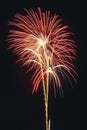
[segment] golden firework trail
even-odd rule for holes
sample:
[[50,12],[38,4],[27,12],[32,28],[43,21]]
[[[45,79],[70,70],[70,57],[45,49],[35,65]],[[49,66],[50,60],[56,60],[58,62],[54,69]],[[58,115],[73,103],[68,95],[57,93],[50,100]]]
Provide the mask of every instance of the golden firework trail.
[[54,94],[56,97],[56,91],[57,87],[62,93],[62,85],[61,78],[67,78],[69,81],[72,76],[72,79],[76,82],[75,78],[77,74],[75,70],[75,66],[74,66],[73,62],[76,58],[76,47],[75,42],[71,39],[72,33],[68,31],[68,25],[62,25],[62,21],[61,20],[57,14],[51,15],[50,11],[43,11],[39,8],[35,11],[31,9],[27,10],[28,9],[24,9],[26,13],[25,15],[17,14],[14,17],[13,21],[9,22],[9,24],[12,28],[9,32],[7,40],[10,43],[8,48],[12,50],[14,54],[18,56],[18,58],[17,62],[21,63],[23,67],[27,67],[27,73],[29,73],[32,69],[36,68],[32,77],[34,87],[33,88],[32,93],[37,92],[40,82],[42,82],[44,96],[45,106],[46,128],[46,130],[50,130],[50,122],[48,118],[48,102],[49,84],[51,80],[53,83],[54,90]]

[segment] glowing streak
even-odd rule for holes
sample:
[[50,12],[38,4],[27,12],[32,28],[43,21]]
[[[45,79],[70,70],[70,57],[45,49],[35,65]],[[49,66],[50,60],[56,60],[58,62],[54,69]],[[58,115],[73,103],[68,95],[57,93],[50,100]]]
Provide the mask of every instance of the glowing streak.
[[35,60],[28,60],[26,61],[25,61],[23,65],[25,65],[30,62],[30,63],[33,62],[39,65],[42,65],[40,63]]
[[66,71],[69,71],[69,68],[67,66],[63,65],[57,65],[53,67],[53,69],[60,68],[62,67],[68,70]]
[[38,53],[31,49],[28,48],[24,50],[26,51],[30,51],[41,61],[42,61],[41,58],[42,56]]

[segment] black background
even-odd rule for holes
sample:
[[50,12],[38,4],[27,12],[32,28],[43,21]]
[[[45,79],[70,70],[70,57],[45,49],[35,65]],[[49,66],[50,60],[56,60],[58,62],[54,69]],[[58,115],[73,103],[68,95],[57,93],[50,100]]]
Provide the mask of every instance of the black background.
[[35,9],[36,7],[40,7],[44,10],[49,9],[53,13],[58,13],[62,18],[64,23],[69,25],[72,31],[76,34],[76,38],[78,54],[77,62],[78,78],[78,84],[74,86],[74,88],[73,89],[68,86],[65,91],[65,95],[63,99],[62,97],[61,100],[58,96],[56,99],[51,97],[50,100],[50,112],[51,126],[51,130],[74,130],[83,129],[81,130],[87,129],[86,123],[87,119],[87,99],[86,101],[87,95],[87,87],[86,76],[87,78],[86,72],[87,62],[86,51],[87,43],[86,41],[87,33],[86,24],[87,26],[86,1],[84,0],[81,1],[77,0],[49,0],[51,1],[45,0],[16,0],[12,1],[0,0],[0,130],[5,130],[9,129],[14,130],[45,130],[44,127],[45,122],[44,115],[44,105],[43,94],[41,89],[39,89],[38,93],[33,95],[31,94],[32,88],[32,83],[30,79],[32,71],[29,76],[25,74],[25,70],[21,69],[20,69],[19,65],[16,65],[15,62],[16,58],[15,57],[12,53],[7,50],[7,45],[5,41],[7,34],[8,27],[7,26],[8,21],[12,19],[14,14],[22,11],[23,8],[31,8]]

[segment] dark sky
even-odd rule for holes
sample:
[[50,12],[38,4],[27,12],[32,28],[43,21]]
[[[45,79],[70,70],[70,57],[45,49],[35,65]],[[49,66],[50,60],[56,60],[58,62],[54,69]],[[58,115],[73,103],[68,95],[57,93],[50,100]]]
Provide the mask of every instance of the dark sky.
[[16,0],[12,1],[0,0],[0,124],[0,130],[9,130],[7,129],[16,130],[45,130],[44,127],[44,106],[43,93],[40,89],[37,94],[33,95],[31,93],[32,87],[32,83],[30,79],[31,75],[31,72],[29,76],[25,74],[25,70],[21,69],[20,69],[19,65],[16,65],[15,62],[16,58],[15,57],[12,53],[7,50],[7,45],[5,41],[7,34],[8,27],[7,26],[8,21],[12,19],[14,14],[22,11],[23,8],[33,8],[40,7],[44,10],[49,9],[53,13],[58,13],[63,20],[65,24],[69,24],[69,25],[71,29],[76,35],[76,40],[78,49],[77,68],[79,77],[78,79],[78,83],[76,86],[75,84],[73,89],[68,86],[65,91],[65,95],[63,99],[62,97],[61,100],[58,96],[56,99],[52,97],[50,97],[50,118],[52,123],[51,124],[51,130],[76,130],[82,129],[82,130],[86,129],[87,108],[86,106],[87,104],[87,90],[87,84],[86,80],[87,76],[86,73],[87,59],[86,54],[87,44],[86,40],[87,34],[86,24],[87,26],[86,1],[84,0],[81,1],[77,0],[48,0],[35,0]]

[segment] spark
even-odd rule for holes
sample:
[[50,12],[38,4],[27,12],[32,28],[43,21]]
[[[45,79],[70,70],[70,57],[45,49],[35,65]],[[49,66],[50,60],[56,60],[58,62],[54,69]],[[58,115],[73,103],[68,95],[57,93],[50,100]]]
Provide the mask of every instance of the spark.
[[38,90],[40,82],[41,83],[42,82],[44,96],[45,106],[46,126],[46,130],[50,130],[50,119],[48,122],[48,97],[49,89],[48,91],[49,84],[49,80],[50,76],[53,83],[54,91],[54,95],[56,95],[56,91],[55,88],[57,87],[62,93],[62,86],[61,75],[63,78],[66,77],[69,79],[71,85],[71,78],[76,82],[75,78],[77,75],[74,64],[72,63],[75,61],[76,57],[76,44],[70,37],[74,34],[68,31],[69,28],[68,25],[62,25],[62,21],[57,14],[51,15],[50,11],[46,11],[44,12],[39,8],[38,7],[37,11],[24,9],[26,13],[25,15],[17,14],[14,16],[14,20],[11,22],[9,22],[9,24],[12,28],[9,32],[7,40],[10,44],[9,45],[9,49],[11,49],[14,54],[18,56],[18,58],[17,62],[21,63],[23,67],[27,67],[27,73],[28,73],[33,69],[35,68],[34,73],[32,77],[34,88],[33,86],[32,94]]

